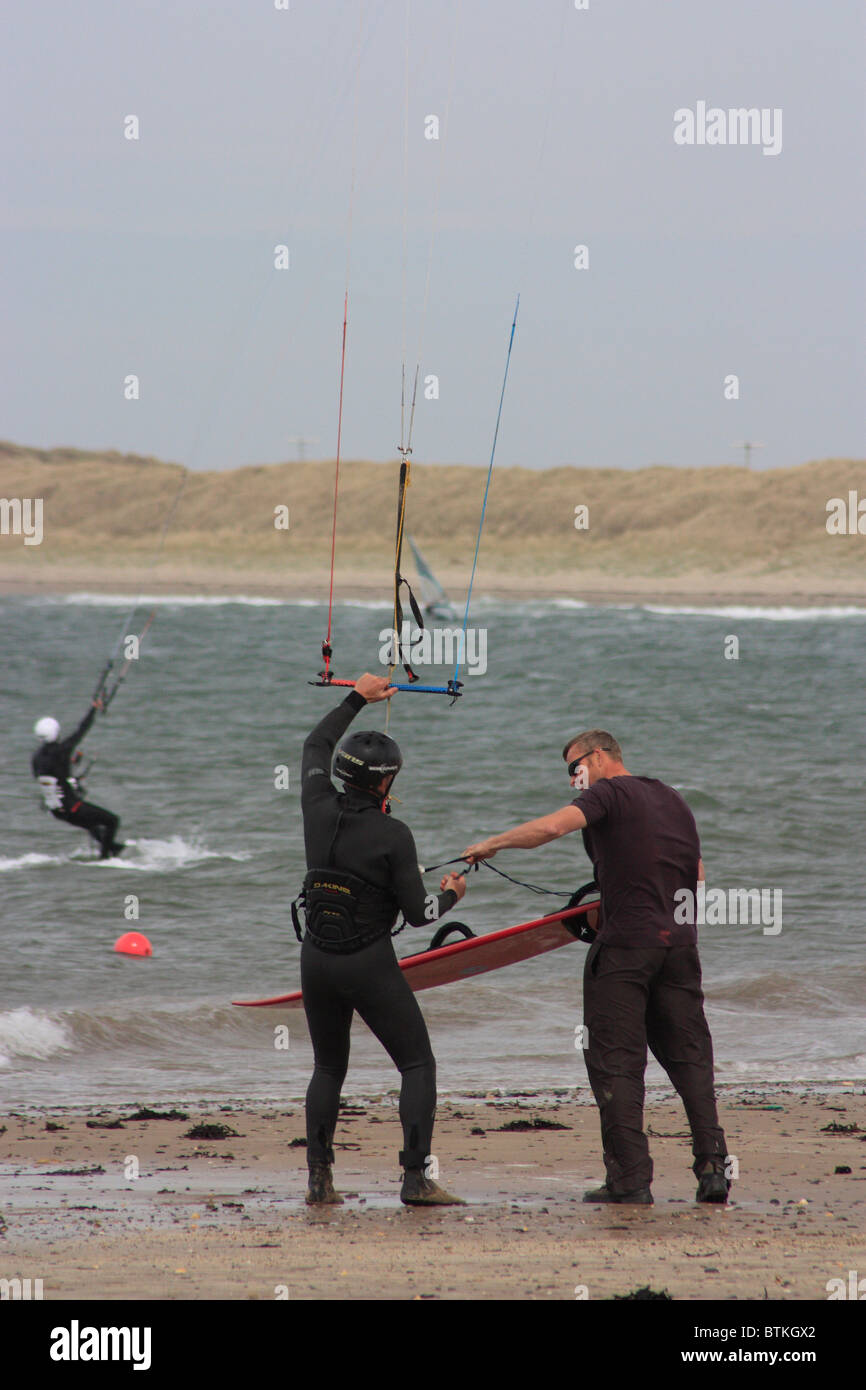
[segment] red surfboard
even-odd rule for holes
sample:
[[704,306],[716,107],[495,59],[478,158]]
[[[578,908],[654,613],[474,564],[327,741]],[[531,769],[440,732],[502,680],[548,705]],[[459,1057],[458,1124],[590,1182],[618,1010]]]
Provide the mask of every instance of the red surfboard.
[[[564,923],[569,920],[581,916],[598,907],[598,901],[594,900],[532,921],[401,958],[399,964],[414,992],[468,978],[513,964],[575,942],[576,938]],[[302,995],[299,990],[286,995],[254,1001],[232,1001],[242,1007],[302,1007]]]

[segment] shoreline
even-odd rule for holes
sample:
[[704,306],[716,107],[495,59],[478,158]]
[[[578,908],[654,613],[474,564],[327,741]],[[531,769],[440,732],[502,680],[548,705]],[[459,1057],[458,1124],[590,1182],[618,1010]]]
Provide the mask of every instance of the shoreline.
[[[345,1101],[335,1138],[335,1177],[346,1204],[324,1209],[306,1208],[303,1108],[201,1102],[175,1117],[132,1120],[127,1110],[40,1108],[30,1116],[0,1113],[0,1206],[4,1216],[3,1277],[42,1278],[45,1299],[440,1299],[599,1300],[649,1286],[680,1300],[827,1299],[828,1282],[866,1264],[865,1088],[797,1095],[777,1086],[719,1089],[720,1115],[739,1168],[728,1207],[697,1206],[684,1113],[678,1100],[650,1100],[645,1118],[655,1165],[653,1208],[612,1208],[584,1203],[581,1195],[603,1177],[595,1106],[531,1096],[440,1101],[434,1138],[441,1182],[466,1200],[467,1206],[422,1210],[400,1206],[397,1154],[401,1139],[395,1101]],[[226,1125],[232,1133],[195,1139],[187,1132],[197,1123]]]
[[[510,582],[491,580],[477,586],[473,597],[501,601],[568,600],[592,607],[617,607],[623,605],[669,605],[699,608],[738,607],[789,607],[803,610],[833,607],[862,608],[866,614],[866,587],[854,583],[806,591],[781,584],[744,581],[720,588],[717,580],[701,582],[614,581],[602,587],[597,578],[588,586],[532,576],[516,584],[512,575]],[[14,576],[0,570],[0,595],[7,597],[66,597],[79,593],[111,596],[131,600],[145,596],[224,599],[267,598],[289,603],[302,600],[327,604],[328,581],[319,574],[266,579],[256,572],[227,581],[204,572],[160,578],[146,577],[138,584],[121,571],[109,575],[87,571],[73,575],[63,571],[42,581]],[[357,576],[334,584],[334,600],[387,601],[387,588],[375,580]],[[455,610],[461,607],[454,597]]]
[[[715,1091],[719,1102],[749,1107],[756,1098],[787,1096],[800,1100],[866,1096],[866,1076],[847,1079],[756,1079],[737,1081],[715,1079]],[[568,1086],[509,1088],[494,1087],[485,1090],[437,1089],[438,1106],[524,1107],[553,1108],[567,1103],[579,1110],[595,1110],[595,1101],[588,1083]],[[188,1110],[253,1107],[262,1114],[287,1113],[287,1108],[303,1109],[306,1082],[299,1093],[264,1096],[234,1095],[222,1092],[208,1093],[142,1090],[149,1098],[147,1104],[155,1108],[180,1107]],[[72,1119],[90,1118],[95,1111],[121,1116],[138,1108],[138,1101],[114,1101],[107,1098],[88,1101],[13,1103],[0,1098],[0,1124],[6,1115],[22,1118],[67,1116]],[[396,1084],[386,1089],[348,1089],[340,1098],[350,1104],[386,1108],[396,1105],[400,1090]],[[676,1092],[668,1082],[646,1082],[646,1107],[677,1102]],[[345,1084],[351,1084],[351,1072]],[[0,1070],[0,1084],[5,1074]]]

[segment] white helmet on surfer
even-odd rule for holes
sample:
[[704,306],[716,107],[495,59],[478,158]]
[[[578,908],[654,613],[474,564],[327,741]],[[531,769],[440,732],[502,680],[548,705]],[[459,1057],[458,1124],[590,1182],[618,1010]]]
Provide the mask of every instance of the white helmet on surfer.
[[40,719],[34,726],[34,732],[36,736],[46,742],[54,742],[58,740],[60,729],[60,724],[55,718],[47,716]]

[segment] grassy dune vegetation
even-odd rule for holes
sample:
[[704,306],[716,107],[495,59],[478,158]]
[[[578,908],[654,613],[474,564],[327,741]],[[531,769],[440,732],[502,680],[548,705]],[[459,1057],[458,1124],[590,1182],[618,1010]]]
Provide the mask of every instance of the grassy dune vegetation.
[[[741,467],[612,469],[501,469],[494,477],[479,563],[478,590],[620,596],[625,593],[847,599],[866,596],[866,535],[828,535],[827,502],[853,491],[866,500],[866,462],[826,460],[776,470],[748,472]],[[180,466],[135,456],[64,449],[40,450],[0,443],[0,498],[43,498],[44,541],[27,547],[19,536],[0,536],[0,581],[9,587],[137,584],[145,575],[154,585],[317,593],[325,581],[329,562],[334,473],[332,461],[254,466],[188,475],[155,570],[149,570],[162,527],[183,476]],[[447,588],[465,592],[485,479],[485,469],[414,464],[406,523]],[[391,570],[395,521],[397,464],[349,461],[342,465],[336,575],[342,593],[386,587]],[[274,508],[289,507],[289,530],[275,529]],[[575,528],[575,508],[588,507],[588,529]]]

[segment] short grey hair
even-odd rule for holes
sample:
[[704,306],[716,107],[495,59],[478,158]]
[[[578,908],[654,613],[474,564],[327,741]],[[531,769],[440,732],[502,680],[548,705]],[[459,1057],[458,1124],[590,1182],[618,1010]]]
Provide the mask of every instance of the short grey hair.
[[564,761],[568,762],[568,752],[579,744],[582,753],[588,753],[597,749],[608,753],[617,761],[622,762],[622,750],[616,739],[607,731],[596,729],[577,734],[568,740],[563,749],[562,756]]

